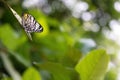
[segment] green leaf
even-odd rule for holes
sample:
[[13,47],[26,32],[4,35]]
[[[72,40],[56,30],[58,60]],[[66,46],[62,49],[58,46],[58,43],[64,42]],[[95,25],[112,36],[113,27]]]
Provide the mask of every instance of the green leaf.
[[22,80],[41,80],[41,75],[40,74],[35,68],[31,67],[29,68],[24,72]]
[[18,45],[19,46],[26,41],[26,40],[25,36],[21,36],[21,39],[20,36],[16,33],[15,33],[9,24],[6,24],[0,27],[0,38],[3,43],[8,49],[15,50],[17,47],[18,49]]
[[118,73],[117,69],[118,70],[119,69],[114,68],[110,68],[110,69],[105,76],[105,79],[103,80],[119,80],[117,79]]
[[78,62],[78,60],[82,57],[82,53],[77,49],[73,47],[69,47],[68,49],[68,53],[67,51],[65,55],[61,60],[62,64],[65,66],[69,67],[74,68]]
[[61,65],[57,63],[54,63],[49,62],[39,65],[40,69],[45,70],[52,74],[52,75],[54,79],[51,80],[70,80],[69,72],[66,68]]
[[86,56],[77,64],[75,68],[76,70],[80,75],[81,80],[102,80],[106,71],[106,70],[108,66],[109,61],[109,57],[104,50],[95,50],[91,52]]

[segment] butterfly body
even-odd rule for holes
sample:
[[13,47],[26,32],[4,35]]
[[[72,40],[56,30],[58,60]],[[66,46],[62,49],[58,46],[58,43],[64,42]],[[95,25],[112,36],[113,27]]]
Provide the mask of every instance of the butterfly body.
[[25,13],[22,15],[22,25],[26,33],[29,34],[29,38],[31,36],[30,33],[35,32],[42,32],[43,31],[43,27],[38,23],[32,15]]

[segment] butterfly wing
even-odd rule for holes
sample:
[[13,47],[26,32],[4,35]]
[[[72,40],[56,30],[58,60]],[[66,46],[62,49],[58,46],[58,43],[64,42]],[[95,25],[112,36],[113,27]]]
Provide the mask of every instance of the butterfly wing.
[[26,14],[23,14],[22,19],[22,25],[25,30],[25,31],[30,39],[31,40],[32,40],[31,33],[34,32],[42,32],[43,31],[43,27],[38,23],[32,15],[28,14],[24,13]]
[[22,18],[22,24],[25,30],[26,31],[31,33],[34,32],[42,32],[43,31],[43,27],[38,23],[32,15],[28,14],[24,14]]

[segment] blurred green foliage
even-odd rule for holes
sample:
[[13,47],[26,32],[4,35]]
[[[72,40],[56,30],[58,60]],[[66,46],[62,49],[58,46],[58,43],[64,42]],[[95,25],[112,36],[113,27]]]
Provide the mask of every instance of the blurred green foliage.
[[[6,1],[17,13],[21,15],[24,11],[34,16],[37,21],[42,25],[44,29],[42,33],[32,33],[33,41],[30,41],[26,34],[25,33],[23,28],[19,23],[7,6],[0,0],[0,55],[2,53],[1,52],[5,52],[9,57],[14,67],[17,71],[22,76],[22,80],[116,80],[117,74],[116,70],[117,70],[119,66],[120,65],[116,64],[117,66],[113,71],[111,70],[106,71],[108,67],[109,62],[111,61],[115,62],[115,58],[110,58],[110,60],[109,61],[109,56],[114,57],[108,54],[104,51],[108,51],[110,54],[111,48],[116,50],[112,53],[116,54],[117,49],[119,49],[119,45],[112,40],[108,39],[103,32],[106,31],[110,31],[111,29],[109,25],[110,21],[114,19],[119,19],[119,14],[114,8],[114,2],[118,0],[85,0],[83,1],[79,0],[75,0],[77,6],[77,3],[81,3],[83,2],[87,4],[88,4],[89,8],[86,10],[81,11],[80,15],[81,15],[85,12],[93,13],[94,14],[92,19],[88,21],[85,21],[81,16],[79,17],[74,16],[73,13],[74,8],[67,7],[67,6],[64,2],[65,0],[45,0],[45,3],[41,5],[38,4],[28,8],[29,7],[24,7],[23,4],[26,0],[13,0],[9,1],[9,0]],[[0,59],[0,80],[12,80],[12,79],[9,72],[7,71],[1,58]],[[97,24],[97,28],[93,26]],[[104,48],[104,50],[99,49],[99,47],[100,48]],[[44,3],[44,0],[40,0],[38,1],[43,1]],[[93,50],[97,48],[99,50]],[[28,2],[33,2],[29,0]],[[78,11],[79,12],[79,8]]]
[[88,54],[88,55],[77,64],[76,69],[79,73],[81,78],[81,80],[89,80],[87,79],[92,80],[103,80],[103,77],[106,71],[109,60],[109,56],[106,54],[104,50],[95,50],[97,51],[93,51]]

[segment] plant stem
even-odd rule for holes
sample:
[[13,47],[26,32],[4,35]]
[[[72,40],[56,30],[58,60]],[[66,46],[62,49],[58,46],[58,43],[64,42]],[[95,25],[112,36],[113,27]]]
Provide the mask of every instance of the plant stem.
[[3,61],[5,69],[6,69],[11,76],[13,80],[21,80],[21,76],[20,75],[14,68],[11,62],[10,63],[10,59],[8,57],[7,53],[1,51],[0,54],[1,58]]

